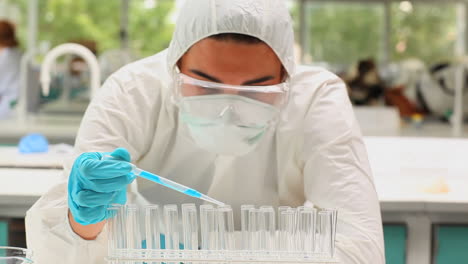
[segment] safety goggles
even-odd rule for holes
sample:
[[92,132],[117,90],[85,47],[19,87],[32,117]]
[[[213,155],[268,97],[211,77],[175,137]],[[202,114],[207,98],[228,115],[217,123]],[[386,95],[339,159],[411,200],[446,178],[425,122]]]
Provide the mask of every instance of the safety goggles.
[[182,73],[177,73],[176,81],[177,83],[175,89],[175,98],[177,103],[183,98],[196,96],[229,94],[251,99],[260,102],[265,103],[280,109],[286,104],[288,97],[288,84],[284,82],[276,85],[260,86],[246,86],[232,85],[200,80],[193,78]]

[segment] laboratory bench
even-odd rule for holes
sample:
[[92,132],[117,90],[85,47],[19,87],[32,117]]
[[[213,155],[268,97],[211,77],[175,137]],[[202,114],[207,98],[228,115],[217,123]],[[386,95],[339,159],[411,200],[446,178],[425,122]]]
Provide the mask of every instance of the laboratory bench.
[[[468,185],[468,163],[466,159],[468,155],[468,140],[464,139],[432,138],[370,137],[365,137],[365,141],[378,195],[380,201],[383,220],[388,263],[405,263],[409,264],[424,263],[444,264],[457,263],[468,263],[468,236],[464,236],[468,231],[468,193],[465,189]],[[461,246],[466,246],[464,250],[459,250]]]
[[81,120],[82,116],[58,115],[38,115],[34,116],[29,116],[27,120],[23,122],[21,122],[15,118],[0,120],[0,141],[3,144],[16,144],[19,142],[20,138],[30,133],[41,133],[48,139],[50,143],[61,143],[74,144],[75,139]]
[[[384,226],[387,263],[394,264],[404,263],[409,264],[439,264],[462,263],[461,259],[468,261],[468,204],[468,193],[465,188],[468,184],[468,161],[468,140],[457,139],[366,137],[365,140],[380,202]],[[63,178],[61,169],[56,167],[59,157],[55,156],[47,162],[53,169],[49,168],[37,160],[33,168],[20,168],[25,164],[18,164],[9,168],[0,168],[0,233],[6,228],[1,219],[24,217],[26,211],[47,189]],[[0,244],[2,244],[2,238],[0,234]]]

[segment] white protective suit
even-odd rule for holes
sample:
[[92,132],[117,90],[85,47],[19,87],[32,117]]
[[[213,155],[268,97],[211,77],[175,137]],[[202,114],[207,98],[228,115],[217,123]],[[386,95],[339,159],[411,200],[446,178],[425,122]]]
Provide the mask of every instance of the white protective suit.
[[11,114],[11,104],[17,100],[19,92],[20,87],[20,67],[21,55],[20,51],[16,48],[6,48],[0,51],[0,119],[8,118]]
[[[283,0],[188,0],[181,13],[172,42],[168,50],[124,67],[108,79],[87,110],[79,131],[76,143],[76,154],[93,151],[111,151],[117,147],[126,147],[131,154],[132,160],[138,167],[164,176],[198,190],[233,206],[237,218],[240,214],[238,210],[241,204],[300,206],[309,202],[319,207],[338,208],[337,253],[343,263],[361,264],[365,263],[380,264],[384,262],[383,236],[379,205],[365,149],[344,84],[338,77],[320,68],[302,67],[295,68],[293,56],[293,39],[292,24]],[[220,156],[203,151],[194,144],[187,128],[178,118],[178,110],[171,100],[173,85],[172,70],[176,62],[191,45],[208,36],[223,32],[234,32],[256,36],[269,44],[279,57],[291,77],[290,102],[283,111],[277,127],[268,131],[253,152],[241,157]],[[28,211],[26,220],[28,248],[33,250],[38,264],[61,263],[105,263],[106,249],[106,229],[93,241],[85,241],[72,231],[67,218],[67,179],[72,163],[66,164],[63,183],[55,186]],[[197,202],[193,199],[138,178],[138,183],[131,186],[128,197],[130,203],[150,202],[159,204]]]

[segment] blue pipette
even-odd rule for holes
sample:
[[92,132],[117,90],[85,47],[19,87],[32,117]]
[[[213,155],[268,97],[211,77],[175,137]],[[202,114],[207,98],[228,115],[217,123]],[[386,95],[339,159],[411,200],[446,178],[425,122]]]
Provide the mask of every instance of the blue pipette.
[[[165,178],[149,172],[141,169],[134,165],[130,163],[132,166],[132,172],[133,174],[154,182],[166,187],[182,193],[192,197],[198,198],[203,200],[209,202],[213,203],[219,206],[224,206],[225,204],[204,194],[203,194],[196,190],[183,185]],[[109,155],[105,155],[102,159],[113,159],[113,157]]]

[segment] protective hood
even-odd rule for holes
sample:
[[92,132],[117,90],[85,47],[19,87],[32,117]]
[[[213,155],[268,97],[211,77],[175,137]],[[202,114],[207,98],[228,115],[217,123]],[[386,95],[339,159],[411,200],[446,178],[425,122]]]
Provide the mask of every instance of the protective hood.
[[284,0],[186,0],[179,15],[176,25],[175,31],[168,52],[168,63],[170,71],[172,71],[177,62],[192,45],[205,38],[214,35],[224,33],[235,33],[249,35],[257,38],[268,44],[277,55],[283,65],[289,76],[293,75],[295,66],[294,53],[294,36],[292,22]]

